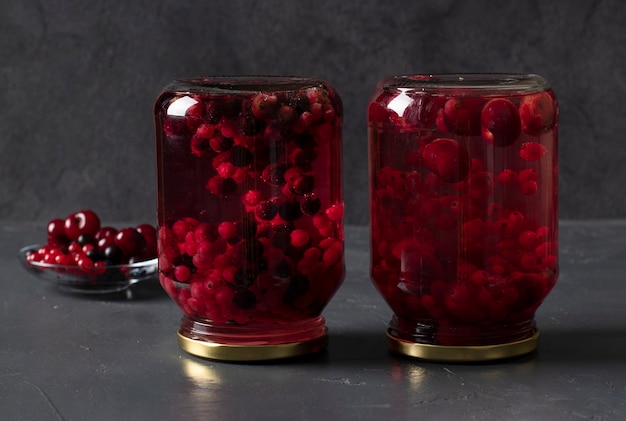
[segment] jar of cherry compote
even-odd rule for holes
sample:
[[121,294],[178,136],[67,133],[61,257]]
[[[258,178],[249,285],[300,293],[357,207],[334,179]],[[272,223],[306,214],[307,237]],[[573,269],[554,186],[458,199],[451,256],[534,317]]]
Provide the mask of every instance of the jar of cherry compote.
[[387,332],[391,351],[422,359],[445,361],[484,361],[523,355],[536,349],[539,340],[534,314],[558,278],[557,242],[557,150],[558,106],[553,91],[542,77],[534,75],[484,74],[393,76],[382,80],[377,86],[368,107],[370,174],[371,231],[371,279],[394,313]]
[[158,192],[158,238],[160,283],[184,313],[178,336],[180,347],[191,354],[212,359],[236,361],[267,360],[298,356],[323,350],[327,342],[325,320],[320,314],[345,278],[341,133],[342,125],[342,107],[339,95],[329,84],[319,79],[287,77],[219,77],[176,80],[163,89],[155,104]]

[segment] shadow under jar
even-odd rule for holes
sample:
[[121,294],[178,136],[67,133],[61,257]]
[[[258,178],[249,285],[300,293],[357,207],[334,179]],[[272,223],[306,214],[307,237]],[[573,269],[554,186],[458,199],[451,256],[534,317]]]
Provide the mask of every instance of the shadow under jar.
[[226,77],[177,80],[164,88],[155,105],[158,193],[159,282],[184,313],[178,336],[180,346],[189,353],[206,358],[235,361],[271,360],[305,355],[325,349],[327,343],[325,319],[320,314],[345,278],[341,136],[342,110],[340,96],[325,82],[317,79],[271,76],[267,77]]
[[478,74],[438,75],[392,76],[379,82],[368,106],[371,225],[371,279],[394,313],[388,329],[389,346],[395,352],[422,359],[444,361],[485,361],[518,356],[534,351],[539,343],[534,313],[558,280],[558,223],[557,100],[547,82],[538,75]]

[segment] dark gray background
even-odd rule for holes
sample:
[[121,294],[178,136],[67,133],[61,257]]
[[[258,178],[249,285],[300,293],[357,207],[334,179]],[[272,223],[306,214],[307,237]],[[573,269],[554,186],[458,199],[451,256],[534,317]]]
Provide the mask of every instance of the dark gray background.
[[626,1],[602,1],[324,1],[244,1],[114,0],[70,1],[0,0],[0,219],[44,221],[88,206],[99,212],[103,220],[155,220],[154,137],[151,109],[159,90],[174,77],[228,74],[285,74],[321,77],[330,82],[342,95],[345,108],[344,145],[344,171],[347,223],[367,224],[367,150],[365,111],[374,84],[386,74],[464,72],[529,72],[541,74],[550,81],[560,100],[560,196],[562,218],[626,217],[624,132],[626,128],[624,97],[626,89]]

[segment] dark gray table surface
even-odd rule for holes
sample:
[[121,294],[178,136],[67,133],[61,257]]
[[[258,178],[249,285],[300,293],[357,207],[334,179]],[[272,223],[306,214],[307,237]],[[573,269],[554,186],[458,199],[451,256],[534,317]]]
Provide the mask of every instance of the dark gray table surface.
[[626,220],[561,222],[561,275],[558,284],[538,311],[537,320],[541,333],[539,350],[530,356],[510,361],[485,364],[451,364],[422,362],[389,354],[384,333],[391,313],[368,279],[369,251],[367,227],[346,227],[347,276],[344,284],[325,311],[331,341],[327,352],[312,357],[279,363],[241,364],[217,362],[193,357],[180,350],[175,339],[181,313],[157,285],[137,285],[130,298],[123,294],[105,297],[68,295],[24,272],[16,258],[19,247],[42,240],[40,224],[0,222],[0,420],[252,420],[364,420],[465,419],[626,420]]

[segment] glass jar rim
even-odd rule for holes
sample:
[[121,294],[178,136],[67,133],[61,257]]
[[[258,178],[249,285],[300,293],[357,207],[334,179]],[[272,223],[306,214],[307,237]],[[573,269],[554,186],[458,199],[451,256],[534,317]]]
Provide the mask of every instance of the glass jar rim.
[[262,91],[272,91],[281,92],[298,91],[311,88],[327,87],[326,82],[318,78],[293,76],[267,75],[242,75],[240,76],[217,76],[201,77],[179,78],[175,79],[166,86],[163,90],[173,92],[227,94],[245,94],[256,93]]
[[457,94],[487,94],[491,92],[509,92],[530,93],[544,91],[551,88],[548,82],[541,76],[536,74],[508,73],[444,73],[440,74],[428,74],[396,75],[387,77],[381,80],[378,85],[378,90],[391,91],[402,90],[402,91],[431,93],[442,92],[453,92]]

